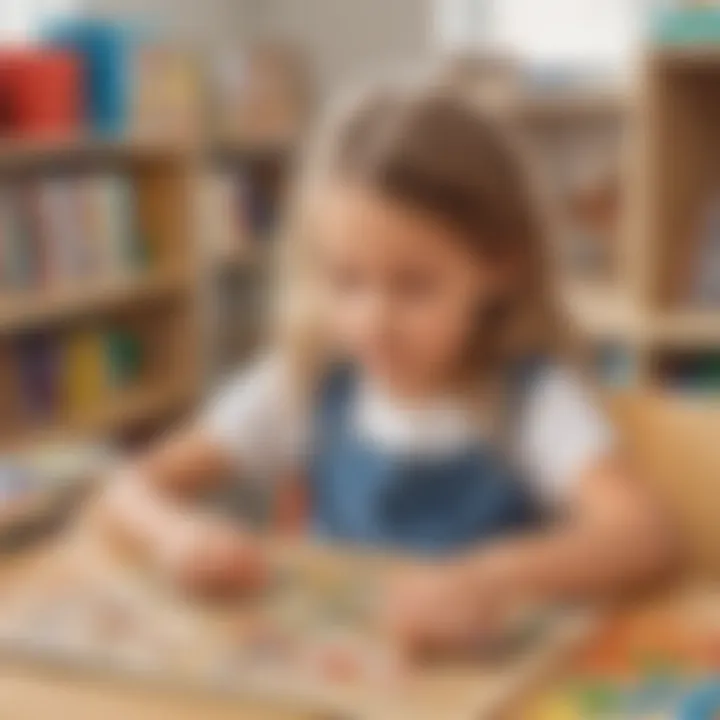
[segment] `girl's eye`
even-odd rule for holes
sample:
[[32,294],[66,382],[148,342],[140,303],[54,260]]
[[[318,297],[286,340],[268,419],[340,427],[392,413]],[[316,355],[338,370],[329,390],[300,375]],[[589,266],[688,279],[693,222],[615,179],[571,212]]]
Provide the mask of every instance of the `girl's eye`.
[[436,290],[438,284],[435,277],[431,273],[425,272],[415,272],[400,274],[394,281],[396,292],[404,296],[414,298],[424,298],[433,294]]

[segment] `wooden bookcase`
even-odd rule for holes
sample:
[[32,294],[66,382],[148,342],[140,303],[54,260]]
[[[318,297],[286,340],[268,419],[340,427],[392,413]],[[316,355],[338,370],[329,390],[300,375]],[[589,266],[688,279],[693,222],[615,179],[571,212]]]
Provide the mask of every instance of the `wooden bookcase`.
[[634,100],[628,111],[629,122],[624,171],[625,212],[616,276],[609,282],[569,284],[566,292],[567,304],[578,327],[589,336],[591,346],[614,345],[626,352],[633,369],[633,385],[645,388],[665,389],[674,384],[668,380],[668,367],[685,363],[713,364],[711,390],[716,393],[720,352],[720,303],[700,302],[693,294],[693,283],[703,258],[699,254],[711,201],[720,203],[720,139],[716,130],[720,125],[720,51],[713,49],[653,49],[645,60]]
[[[206,181],[210,182],[220,174],[236,186],[243,183],[252,190],[254,198],[233,196],[235,231],[226,240],[224,249],[206,248],[208,289],[205,317],[208,321],[206,346],[212,350],[205,359],[211,386],[221,382],[255,351],[262,341],[266,324],[268,304],[267,289],[274,251],[274,237],[284,204],[285,190],[298,145],[298,138],[289,138],[282,142],[253,144],[230,140],[217,140],[208,147],[205,158]],[[252,218],[258,202],[263,218]]]
[[[135,141],[110,141],[79,139],[75,141],[38,143],[10,142],[0,144],[0,181],[12,182],[16,176],[39,178],[54,174],[70,175],[97,172],[120,172],[134,188],[135,210],[144,235],[152,245],[152,256],[144,267],[121,275],[89,277],[61,289],[32,288],[2,292],[0,302],[0,446],[9,450],[39,441],[63,441],[71,439],[104,438],[151,426],[189,407],[200,389],[200,344],[196,254],[198,246],[195,224],[193,190],[199,150],[191,144]],[[57,410],[40,418],[28,414],[18,390],[18,360],[14,353],[18,339],[33,333],[51,333],[62,338],[71,333],[106,332],[105,328],[118,328],[132,334],[141,349],[138,374],[128,386],[104,389],[97,396],[79,406],[59,404]]]

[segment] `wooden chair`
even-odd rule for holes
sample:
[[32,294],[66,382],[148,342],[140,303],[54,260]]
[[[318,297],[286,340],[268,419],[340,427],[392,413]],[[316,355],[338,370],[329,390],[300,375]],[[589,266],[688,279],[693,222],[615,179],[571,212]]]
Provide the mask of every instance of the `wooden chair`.
[[688,539],[693,558],[700,570],[720,576],[720,407],[716,404],[666,395],[637,393],[614,397],[609,400],[610,411],[642,472],[675,514],[676,521]]

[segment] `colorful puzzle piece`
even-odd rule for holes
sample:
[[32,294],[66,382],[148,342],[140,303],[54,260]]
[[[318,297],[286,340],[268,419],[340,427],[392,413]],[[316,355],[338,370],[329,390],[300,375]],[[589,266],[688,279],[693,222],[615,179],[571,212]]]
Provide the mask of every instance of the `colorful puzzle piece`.
[[627,718],[650,720],[717,720],[720,716],[720,624],[720,596],[690,595],[682,600],[635,613],[611,618],[573,659],[571,676],[531,704],[522,715],[523,720],[623,720]]

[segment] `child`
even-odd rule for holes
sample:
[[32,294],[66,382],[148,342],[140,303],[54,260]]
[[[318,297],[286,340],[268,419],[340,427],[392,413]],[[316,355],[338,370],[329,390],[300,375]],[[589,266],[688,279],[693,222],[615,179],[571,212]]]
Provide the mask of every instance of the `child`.
[[543,602],[609,594],[645,582],[667,568],[673,556],[670,536],[653,504],[618,460],[613,435],[574,373],[557,359],[556,325],[544,255],[546,238],[527,175],[502,128],[448,90],[431,86],[385,88],[366,95],[324,132],[300,188],[298,207],[288,242],[288,272],[283,277],[284,339],[270,356],[242,374],[193,429],[155,449],[114,483],[103,505],[107,523],[182,583],[209,589],[259,581],[263,567],[251,536],[214,518],[189,512],[182,499],[209,489],[215,479],[239,469],[244,475],[301,473],[308,491],[312,529],[323,538],[418,555],[417,566],[394,579],[387,589],[383,617],[402,643],[425,649],[453,648],[481,635],[500,612],[522,601]]

